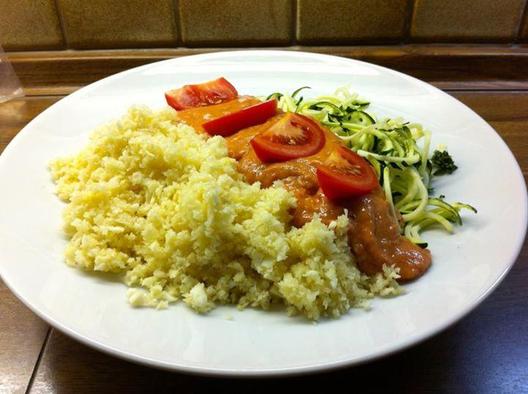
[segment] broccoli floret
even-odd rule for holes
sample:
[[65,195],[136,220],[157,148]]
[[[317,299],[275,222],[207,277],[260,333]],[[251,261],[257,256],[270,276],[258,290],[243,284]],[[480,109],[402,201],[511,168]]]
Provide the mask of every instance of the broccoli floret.
[[452,158],[447,151],[443,151],[435,150],[431,159],[431,161],[433,168],[433,175],[439,175],[450,174],[454,172],[458,168],[455,164]]

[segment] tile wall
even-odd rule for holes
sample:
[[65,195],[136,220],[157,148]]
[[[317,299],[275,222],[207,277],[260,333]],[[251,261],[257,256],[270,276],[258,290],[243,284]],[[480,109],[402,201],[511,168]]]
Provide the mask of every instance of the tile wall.
[[519,43],[528,42],[527,0],[0,0],[0,44],[8,51],[64,49],[157,48],[184,47],[286,46],[297,45],[331,45],[421,43]]

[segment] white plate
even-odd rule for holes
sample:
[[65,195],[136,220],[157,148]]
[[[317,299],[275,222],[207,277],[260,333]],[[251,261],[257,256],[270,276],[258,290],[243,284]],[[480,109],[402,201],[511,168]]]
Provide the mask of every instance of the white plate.
[[[0,159],[0,273],[6,284],[22,301],[47,322],[84,343],[111,354],[156,367],[209,374],[264,375],[305,372],[359,363],[399,350],[433,335],[459,319],[480,303],[502,279],[516,259],[524,238],[527,220],[527,194],[521,171],[509,149],[489,125],[464,105],[432,86],[397,72],[362,62],[315,54],[275,51],[237,51],[193,56],[159,62],[127,71],[92,84],[63,99],[42,113],[25,127],[5,150]],[[436,188],[450,200],[469,202],[479,209],[478,215],[466,214],[465,224],[453,235],[437,232],[426,233],[434,259],[433,267],[419,280],[407,286],[407,294],[393,299],[374,301],[372,311],[354,310],[342,318],[311,324],[301,319],[289,318],[283,313],[221,307],[206,315],[197,315],[180,303],[162,311],[132,308],[126,303],[125,285],[102,276],[87,275],[63,263],[63,252],[66,242],[61,232],[61,213],[63,206],[54,195],[46,164],[53,158],[76,152],[86,141],[91,130],[100,124],[119,117],[133,104],[144,104],[157,108],[165,106],[163,91],[188,83],[204,81],[225,75],[243,94],[263,95],[276,91],[290,92],[300,86],[311,85],[311,94],[328,93],[348,83],[365,98],[371,99],[375,113],[400,116],[422,123],[433,132],[433,144],[446,143],[460,168],[454,175],[439,179]]]

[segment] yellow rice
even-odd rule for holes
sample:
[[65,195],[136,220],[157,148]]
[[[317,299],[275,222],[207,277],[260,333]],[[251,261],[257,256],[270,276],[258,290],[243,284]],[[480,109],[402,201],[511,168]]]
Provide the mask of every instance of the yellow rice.
[[86,270],[120,273],[129,287],[128,298],[133,306],[167,307],[169,303],[181,300],[198,312],[207,312],[219,304],[236,304],[239,308],[252,307],[266,309],[273,304],[284,304],[289,314],[301,314],[312,320],[324,316],[338,317],[353,307],[365,307],[368,299],[376,295],[387,296],[400,293],[395,269],[385,267],[384,273],[371,277],[361,274],[356,267],[347,243],[348,218],[344,215],[327,227],[317,217],[300,229],[290,226],[290,212],[297,202],[280,184],[264,189],[257,183],[250,186],[236,170],[236,162],[228,157],[225,140],[220,137],[206,138],[184,124],[178,123],[172,110],[154,112],[146,108],[133,108],[119,121],[100,127],[93,133],[87,146],[75,156],[55,160],[50,166],[58,196],[67,203],[64,212],[64,229],[69,239],[65,254],[67,264]]

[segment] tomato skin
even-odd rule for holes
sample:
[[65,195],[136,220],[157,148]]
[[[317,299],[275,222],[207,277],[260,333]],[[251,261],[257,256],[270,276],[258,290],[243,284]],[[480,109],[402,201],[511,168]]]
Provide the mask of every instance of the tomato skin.
[[319,185],[326,197],[331,200],[338,200],[367,194],[378,186],[378,179],[373,169],[366,160],[354,152],[342,146],[338,148],[337,152],[343,160],[338,162],[336,166],[324,164],[317,167],[316,172]]
[[[265,163],[280,162],[313,155],[323,148],[325,141],[325,135],[319,124],[306,116],[294,113],[286,113],[281,119],[267,130],[253,138],[250,142],[254,151],[260,160]],[[297,145],[294,138],[300,138],[302,143]]]
[[167,104],[177,110],[183,110],[183,109],[195,107],[200,105],[199,95],[192,85],[187,85],[179,89],[173,90],[165,92],[165,97]]
[[194,107],[211,105],[234,99],[238,96],[237,90],[224,78],[223,77],[200,84],[190,85],[184,85],[183,87],[165,92],[165,97],[168,104],[176,110],[181,110]]
[[207,133],[211,135],[229,136],[242,129],[263,123],[277,113],[277,101],[273,99],[243,109],[212,120],[205,123],[202,126]]

